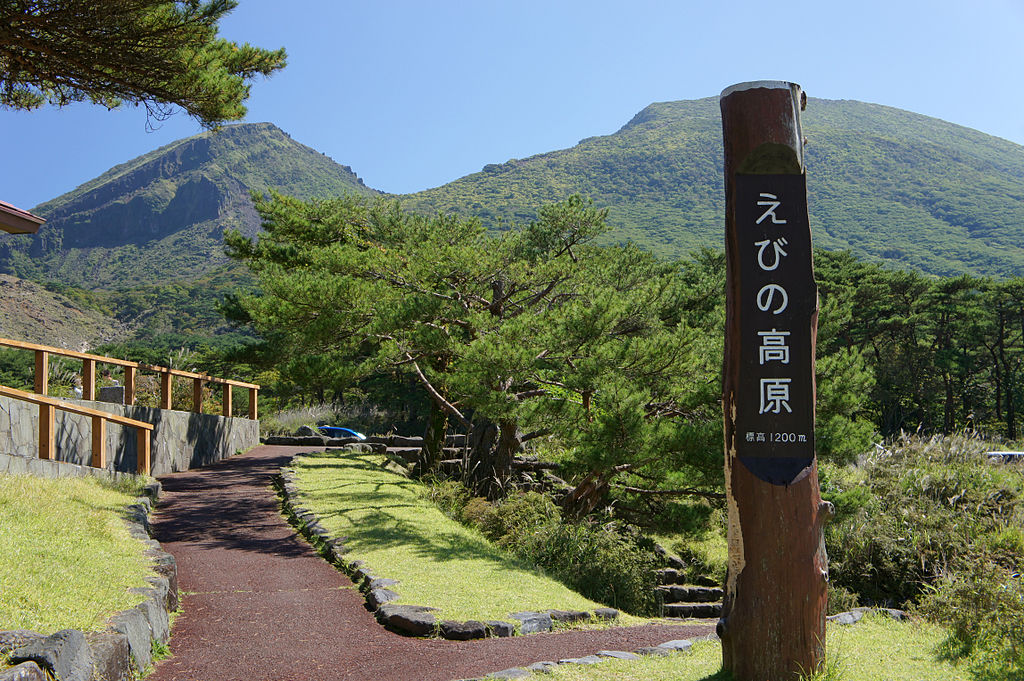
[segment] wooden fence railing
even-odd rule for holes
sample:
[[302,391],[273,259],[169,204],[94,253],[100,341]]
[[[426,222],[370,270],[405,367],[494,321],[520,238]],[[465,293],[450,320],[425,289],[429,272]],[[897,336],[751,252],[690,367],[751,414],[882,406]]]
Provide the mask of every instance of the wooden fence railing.
[[92,421],[91,435],[92,449],[90,465],[97,468],[106,468],[107,461],[106,422],[137,428],[137,473],[148,475],[151,469],[151,433],[155,425],[133,419],[69,403],[3,386],[0,386],[0,395],[39,405],[39,458],[52,460],[56,458],[55,438],[55,409],[91,417]]
[[202,414],[202,395],[204,382],[222,385],[222,415],[230,417],[232,412],[232,389],[236,387],[247,389],[249,395],[248,418],[254,420],[258,419],[258,397],[259,385],[125,360],[62,349],[54,347],[8,339],[0,337],[0,346],[35,352],[34,392],[45,397],[48,393],[49,367],[49,357],[53,355],[82,360],[82,399],[95,400],[97,363],[123,367],[124,404],[135,405],[136,389],[136,373],[141,370],[159,373],[161,377],[161,409],[170,409],[174,377],[193,379],[193,412]]

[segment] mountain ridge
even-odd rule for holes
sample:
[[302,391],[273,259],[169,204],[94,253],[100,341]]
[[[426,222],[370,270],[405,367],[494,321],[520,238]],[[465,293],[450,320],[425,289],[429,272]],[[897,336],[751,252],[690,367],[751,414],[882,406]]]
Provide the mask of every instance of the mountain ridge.
[[48,221],[34,238],[17,238],[0,242],[0,266],[8,273],[39,280],[54,279],[66,283],[91,287],[110,287],[157,283],[171,279],[199,277],[225,263],[222,234],[225,228],[236,228],[251,236],[259,230],[259,218],[250,201],[249,192],[273,189],[305,198],[334,195],[343,192],[376,195],[349,168],[296,141],[271,123],[252,123],[232,126],[175,141],[113,168],[78,187],[32,209]]
[[[347,167],[296,141],[271,123],[240,124],[178,140],[126,162],[33,210],[49,219],[37,236],[0,240],[0,270],[28,278],[99,288],[158,284],[171,280],[196,279],[225,264],[221,233],[229,227],[253,236],[260,227],[248,193],[272,188],[303,198],[351,193],[399,198],[406,208],[421,212],[454,212],[477,217],[493,231],[534,219],[537,206],[577,193],[592,197],[598,206],[609,208],[614,241],[631,241],[667,257],[679,257],[703,246],[720,247],[723,205],[721,127],[716,96],[695,100],[655,102],[643,108],[612,134],[587,137],[572,147],[486,165],[481,170],[435,188],[404,195],[384,194],[368,187]],[[816,244],[827,249],[849,249],[860,257],[941,275],[965,273],[1000,276],[1024,275],[1024,147],[962,126],[880,104],[811,98],[804,116],[810,213]]]
[[[827,249],[848,249],[864,258],[943,275],[966,273],[1000,276],[1024,275],[1023,229],[1024,219],[1024,147],[962,126],[891,107],[848,100],[811,99],[803,116],[811,218],[817,244]],[[616,240],[630,240],[669,257],[678,257],[704,245],[720,246],[723,212],[721,127],[716,97],[697,100],[651,103],[613,134],[586,138],[571,148],[488,166],[449,184],[402,197],[407,206],[419,211],[455,211],[480,217],[489,227],[530,219],[530,207],[573,193],[583,193],[610,210],[609,222],[618,227]],[[921,240],[939,246],[933,253],[919,247]]]

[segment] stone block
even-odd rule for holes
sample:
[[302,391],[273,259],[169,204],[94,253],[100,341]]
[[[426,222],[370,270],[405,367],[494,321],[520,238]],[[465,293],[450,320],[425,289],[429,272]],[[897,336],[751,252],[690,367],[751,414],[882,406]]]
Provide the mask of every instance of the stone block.
[[0,671],[0,681],[48,681],[48,676],[35,662],[26,662],[4,670]]
[[570,624],[591,619],[591,614],[585,611],[571,610],[549,610],[547,611],[552,621],[562,624]]
[[328,438],[318,435],[310,435],[308,436],[271,436],[266,439],[266,444],[271,445],[300,446],[325,447]]
[[436,625],[436,618],[432,613],[436,609],[425,606],[407,605],[398,605],[386,603],[376,610],[377,620],[383,624],[401,632],[417,636],[425,636],[433,633]]
[[168,590],[167,595],[166,608],[169,612],[173,612],[177,611],[179,604],[179,596],[177,570],[176,561],[174,556],[161,550],[150,549],[145,552],[153,561],[153,570],[159,575],[167,580]]
[[594,617],[599,620],[605,621],[616,620],[619,616],[619,610],[612,608],[598,608],[593,611]]
[[377,610],[381,605],[398,599],[399,595],[391,590],[383,588],[376,588],[369,591],[366,598],[367,603],[371,610]]
[[471,640],[485,638],[487,635],[487,628],[484,622],[476,621],[468,621],[462,622],[447,620],[443,620],[439,626],[439,633],[442,638],[449,640]]
[[531,671],[537,673],[548,674],[552,673],[552,670],[558,666],[558,662],[548,661],[541,661],[528,665],[526,668]]
[[163,598],[154,588],[135,588],[128,591],[146,596],[145,600],[135,608],[143,614],[149,626],[151,638],[159,642],[164,643],[169,639],[170,633],[169,617],[164,607]]
[[602,650],[597,653],[598,656],[625,660],[636,660],[641,659],[639,655],[633,653],[622,651]]
[[655,572],[659,585],[669,585],[678,584],[683,577],[681,572],[674,568],[663,568],[656,571]]
[[395,435],[390,438],[389,447],[398,448],[408,448],[423,447],[423,437],[407,437]]
[[46,638],[46,635],[37,632],[26,630],[0,630],[0,658],[4,657],[14,650],[32,643]]
[[551,615],[547,613],[526,611],[511,614],[510,617],[520,622],[519,632],[522,634],[527,634],[550,631],[553,625]]
[[11,475],[26,475],[28,472],[28,457],[12,456],[9,457],[7,473]]
[[49,460],[35,459],[29,459],[27,463],[28,474],[37,477],[49,479],[55,479],[57,475],[56,465]]
[[162,493],[162,485],[158,480],[154,480],[145,485],[143,490],[144,494],[150,498],[153,502],[157,501]]
[[485,622],[489,635],[493,637],[498,637],[500,638],[513,636],[515,632],[514,626],[511,622],[489,620]]
[[657,587],[657,591],[662,597],[664,603],[682,602],[691,603],[707,603],[721,601],[723,597],[723,589],[716,587],[666,585]]
[[692,647],[692,642],[689,640],[682,639],[684,640],[674,640],[668,641],[656,647],[675,652],[689,652]]
[[369,587],[371,589],[385,589],[396,586],[400,583],[398,580],[387,578],[376,578],[370,582]]
[[576,664],[587,665],[596,664],[602,661],[602,659],[596,655],[590,655],[578,658],[567,658],[559,660],[559,664]]
[[77,630],[69,629],[59,631],[48,637],[34,641],[11,652],[8,660],[15,665],[26,662],[33,662],[61,681],[92,681],[93,666],[91,652],[83,633]]
[[150,575],[145,578],[147,582],[157,595],[158,601],[166,611],[172,611],[168,606],[170,594],[169,593],[169,580],[165,577],[158,575]]
[[373,580],[377,579],[378,577],[372,573],[371,568],[365,565],[361,565],[354,569],[352,577],[355,582],[359,585],[360,589],[365,590]]
[[486,678],[501,679],[521,679],[530,677],[534,674],[529,670],[525,668],[510,668],[503,670],[487,674]]
[[125,386],[106,386],[99,388],[96,392],[96,401],[123,405],[125,402]]
[[94,681],[132,681],[136,678],[133,667],[133,662],[128,643],[128,639],[123,633],[92,633],[85,635],[92,652]]
[[864,615],[863,612],[855,611],[846,611],[826,618],[827,622],[831,624],[844,625],[850,625],[854,624],[862,619]]
[[152,650],[150,626],[144,614],[137,609],[133,609],[116,613],[110,620],[110,625],[114,632],[122,634],[126,636],[131,654],[137,669],[144,669],[152,662]]

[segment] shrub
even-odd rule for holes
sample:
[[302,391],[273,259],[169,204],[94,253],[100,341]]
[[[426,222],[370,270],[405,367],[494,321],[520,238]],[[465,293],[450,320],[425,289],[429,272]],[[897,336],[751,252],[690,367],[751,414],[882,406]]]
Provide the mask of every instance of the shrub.
[[511,547],[522,546],[529,542],[529,537],[546,526],[561,523],[561,515],[558,508],[549,496],[534,491],[528,491],[510,496],[495,504],[488,504],[473,519],[470,515],[469,505],[466,510],[466,520],[475,523],[484,535],[502,547]]
[[567,585],[587,597],[637,615],[656,615],[657,604],[654,593],[655,583],[654,570],[660,565],[651,543],[625,533],[613,524],[593,526],[582,523],[559,523],[546,524],[529,536],[522,537],[520,543],[511,548],[518,554],[531,560]]
[[480,530],[483,535],[510,553],[535,565],[584,596],[634,614],[645,615],[656,614],[654,569],[659,565],[652,541],[642,538],[634,528],[613,523],[598,525],[586,523],[566,523],[551,496],[532,491],[513,494],[498,502],[492,503],[481,497],[470,498],[468,490],[458,482],[436,481],[429,489],[428,496],[450,516]]
[[929,617],[944,623],[951,633],[945,645],[947,655],[954,658],[968,658],[970,671],[980,681],[1024,681],[1024,586],[1020,575],[984,556],[977,556],[963,561],[958,570],[945,577],[922,599],[920,610]]
[[434,480],[425,488],[427,497],[449,517],[461,522],[463,517],[463,511],[470,499],[470,492],[461,482],[453,480]]
[[978,553],[995,536],[1003,536],[1002,545],[1014,547],[1014,534],[1001,535],[1018,512],[1022,476],[1008,467],[994,465],[985,460],[986,443],[970,435],[963,434],[949,437],[922,438],[903,436],[865,458],[856,467],[838,468],[822,463],[822,494],[836,505],[837,516],[824,532],[834,583],[867,603],[902,606],[916,600],[928,586],[953,569],[963,557]]

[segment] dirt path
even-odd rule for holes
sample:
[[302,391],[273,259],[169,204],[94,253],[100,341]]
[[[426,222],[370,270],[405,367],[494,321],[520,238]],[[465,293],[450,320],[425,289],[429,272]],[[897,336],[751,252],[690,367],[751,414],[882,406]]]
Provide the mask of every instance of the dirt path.
[[363,681],[444,681],[478,676],[539,661],[582,656],[606,649],[629,651],[675,639],[707,635],[713,626],[653,626],[545,634],[464,642],[416,639],[393,634],[377,624],[354,584],[315,553],[279,515],[277,500],[270,486],[271,478],[292,455],[310,448],[264,446],[206,468],[162,477],[164,492],[154,522],[156,537],[177,560],[183,609],[173,626],[171,645],[173,657],[159,664],[150,681],[331,681],[338,680]]

